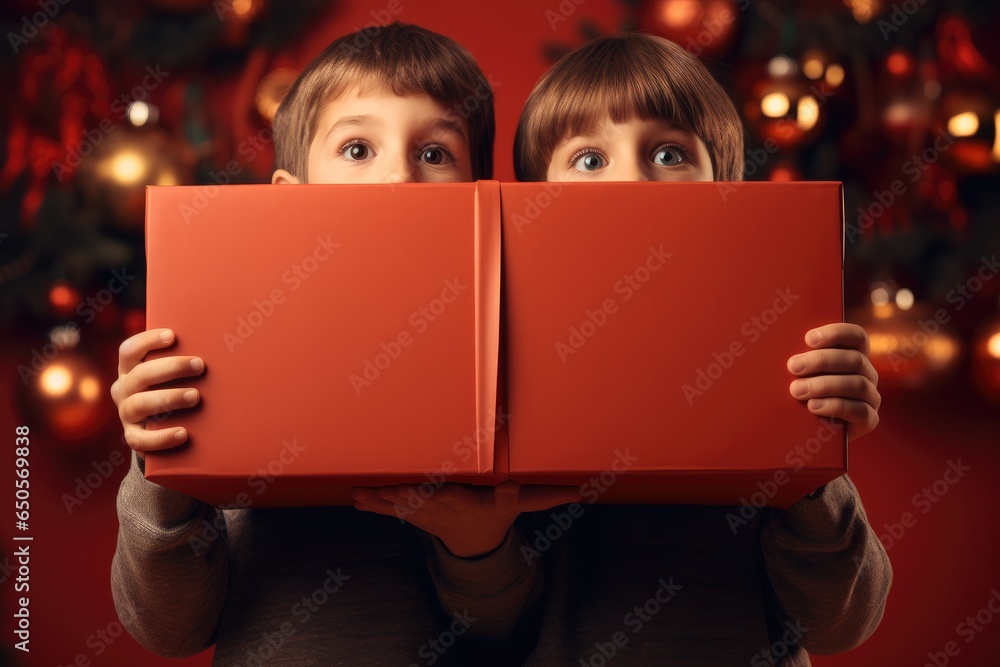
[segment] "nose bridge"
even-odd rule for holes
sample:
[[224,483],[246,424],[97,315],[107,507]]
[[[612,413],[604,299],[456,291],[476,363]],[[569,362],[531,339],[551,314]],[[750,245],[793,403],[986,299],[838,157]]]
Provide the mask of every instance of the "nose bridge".
[[616,180],[627,181],[645,181],[649,180],[649,174],[640,151],[635,147],[630,147],[620,152],[618,167],[615,174]]
[[415,167],[409,145],[404,142],[399,142],[386,151],[383,162],[383,180],[392,183],[414,182],[415,178]]

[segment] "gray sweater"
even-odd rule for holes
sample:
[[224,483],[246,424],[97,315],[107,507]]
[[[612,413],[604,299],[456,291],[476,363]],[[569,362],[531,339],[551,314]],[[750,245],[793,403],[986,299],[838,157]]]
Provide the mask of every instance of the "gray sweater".
[[215,643],[215,665],[565,665],[595,664],[647,665],[771,664],[774,655],[790,666],[809,665],[803,647],[818,654],[849,650],[866,639],[879,623],[892,578],[888,558],[867,522],[857,491],[845,474],[785,511],[764,510],[734,531],[726,516],[739,508],[676,506],[583,506],[582,514],[556,532],[551,511],[524,516],[497,550],[477,559],[455,558],[439,541],[396,519],[340,508],[220,510],[145,480],[135,456],[118,495],[119,536],[112,567],[112,591],[121,622],[138,642],[159,655],[178,657],[198,653]]

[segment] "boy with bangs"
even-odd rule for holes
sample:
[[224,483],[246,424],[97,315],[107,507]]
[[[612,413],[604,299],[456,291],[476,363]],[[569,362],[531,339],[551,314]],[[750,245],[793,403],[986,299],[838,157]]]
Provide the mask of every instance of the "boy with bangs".
[[[195,387],[157,388],[162,382],[201,375],[206,365],[200,357],[167,357],[143,361],[148,352],[172,345],[174,332],[158,328],[129,337],[120,347],[119,378],[110,388],[134,459],[118,493],[119,535],[112,566],[112,591],[119,617],[131,635],[149,650],[167,657],[188,657],[215,644],[214,665],[404,665],[413,663],[466,664],[471,659],[456,639],[465,636],[505,643],[490,652],[497,657],[526,653],[513,639],[519,618],[534,608],[540,592],[541,572],[520,557],[521,538],[511,525],[520,511],[544,509],[576,499],[571,493],[506,484],[496,489],[446,485],[403,525],[399,520],[359,513],[353,507],[220,510],[144,479],[144,452],[176,447],[188,439],[184,427],[144,430],[146,418],[196,405],[201,398]],[[494,128],[493,99],[489,83],[469,53],[452,40],[416,26],[396,23],[367,33],[363,48],[355,33],[332,42],[300,75],[274,116],[275,184],[452,182],[491,178]],[[356,508],[396,517],[392,489],[356,489]],[[221,532],[221,536],[204,543],[206,528]]]
[[[703,506],[592,506],[564,539],[545,554],[547,583],[541,637],[527,665],[596,665],[616,659],[626,665],[810,665],[807,650],[819,654],[841,653],[860,645],[874,632],[882,616],[893,574],[885,550],[869,525],[859,494],[846,473],[802,498],[787,510],[765,508],[747,525],[734,530],[726,517],[740,508]],[[564,57],[542,77],[525,104],[515,138],[515,167],[519,181],[742,181],[743,134],[740,119],[725,91],[694,56],[670,41],[640,33],[596,39]],[[851,440],[870,432],[878,422],[877,376],[867,357],[869,342],[866,332],[854,324],[832,323],[804,333],[808,350],[789,358],[790,392],[816,415],[843,421]]]

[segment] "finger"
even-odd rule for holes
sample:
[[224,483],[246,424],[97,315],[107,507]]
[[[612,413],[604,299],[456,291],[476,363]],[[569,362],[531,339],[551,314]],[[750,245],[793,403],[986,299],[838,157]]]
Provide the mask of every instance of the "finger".
[[145,390],[152,386],[179,378],[200,375],[204,370],[205,366],[202,358],[191,356],[175,356],[150,360],[138,364],[128,373],[119,377],[112,385],[111,394],[116,403],[131,395]]
[[821,374],[856,374],[865,376],[876,386],[878,382],[878,375],[868,357],[858,350],[833,349],[819,349],[792,356],[788,359],[787,367],[790,372],[800,377]]
[[366,511],[402,519],[406,519],[415,513],[412,510],[384,500],[378,497],[374,489],[364,488],[358,488],[353,490],[352,495],[352,499],[356,508],[362,511]]
[[870,344],[868,336],[863,327],[852,323],[833,323],[818,327],[807,332],[805,336],[806,343],[813,348],[847,348],[860,351],[867,356],[870,351]]
[[119,406],[119,415],[123,425],[144,422],[147,418],[160,414],[169,413],[176,409],[191,408],[200,401],[200,393],[194,388],[175,388],[141,392],[128,397]]
[[817,415],[842,419],[848,424],[848,436],[856,438],[873,430],[877,425],[879,420],[877,412],[868,404],[862,401],[840,398],[809,399],[807,406],[812,413]]
[[187,429],[181,427],[177,427],[149,430],[144,429],[141,424],[128,424],[124,429],[124,435],[126,442],[130,448],[140,454],[140,459],[142,452],[163,450],[178,446],[187,441],[188,437]]
[[135,366],[139,364],[149,351],[167,347],[174,343],[174,335],[171,329],[159,328],[138,333],[125,340],[119,347],[119,365],[118,372],[119,376],[129,373]]
[[519,507],[521,512],[546,510],[564,504],[578,502],[583,498],[579,487],[567,486],[530,485],[521,486]]
[[491,487],[475,487],[466,484],[448,483],[443,485],[435,491],[432,497],[437,501],[454,509],[464,509],[483,504],[484,500],[492,497],[493,491]]
[[514,511],[518,504],[520,492],[520,485],[513,481],[508,480],[500,484],[493,488],[493,504],[494,508],[502,512],[507,512]]
[[790,385],[790,394],[800,400],[831,398],[842,398],[858,400],[866,403],[876,410],[880,407],[881,397],[875,387],[868,378],[860,375],[823,375],[810,378],[794,380]]

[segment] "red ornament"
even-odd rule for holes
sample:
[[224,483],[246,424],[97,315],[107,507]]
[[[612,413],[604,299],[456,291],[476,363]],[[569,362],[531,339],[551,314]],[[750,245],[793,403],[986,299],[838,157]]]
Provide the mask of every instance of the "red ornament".
[[815,139],[820,134],[826,115],[824,104],[826,96],[795,73],[782,76],[767,75],[753,84],[744,107],[744,114],[751,126],[762,139],[773,141],[780,149],[791,150]]
[[22,409],[27,422],[35,429],[48,432],[55,438],[69,444],[78,443],[96,435],[109,423],[113,414],[113,404],[108,397],[109,385],[93,361],[74,350],[63,349],[32,367],[32,374],[27,374],[20,395]]
[[941,98],[933,127],[934,150],[946,159],[956,170],[967,173],[980,173],[993,170],[1000,161],[1000,137],[997,130],[1000,125],[1000,103],[984,91],[973,89],[961,89],[948,92]]
[[641,8],[639,16],[639,26],[644,30],[671,40],[695,55],[713,58],[722,55],[732,43],[740,13],[732,0],[650,0]]

